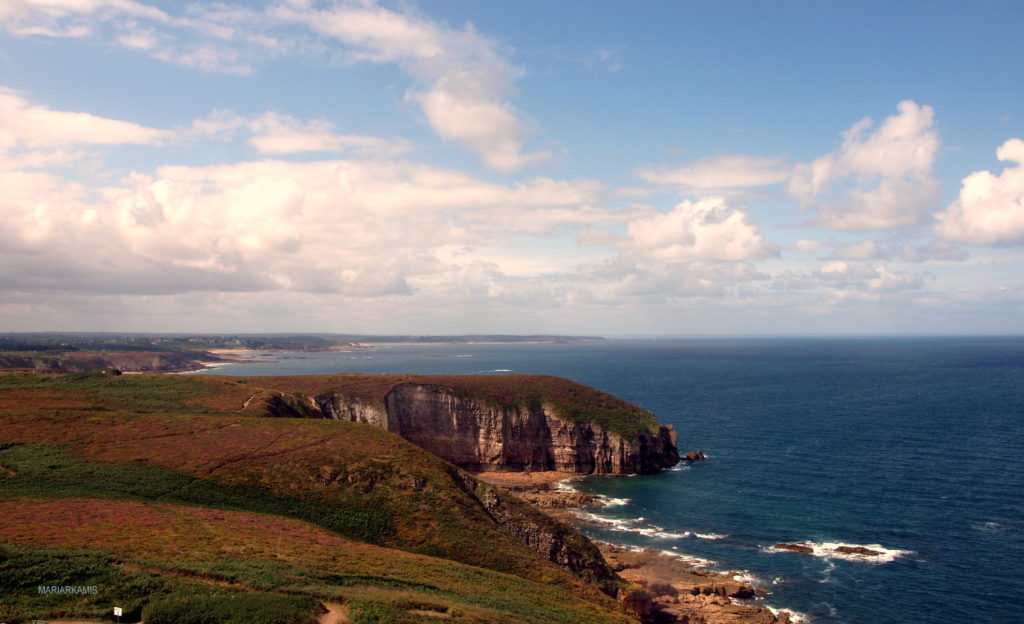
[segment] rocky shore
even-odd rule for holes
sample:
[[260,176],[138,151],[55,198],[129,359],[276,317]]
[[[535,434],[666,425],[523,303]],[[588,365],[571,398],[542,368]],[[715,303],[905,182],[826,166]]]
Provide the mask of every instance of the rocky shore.
[[[634,549],[601,542],[596,543],[606,561],[618,575],[636,586],[627,598],[635,610],[643,616],[645,622],[653,624],[788,624],[792,621],[788,612],[773,613],[770,609],[745,602],[768,592],[733,574],[706,570],[678,557],[653,549]],[[561,484],[581,475],[556,471],[533,472],[483,472],[476,475],[479,479],[512,492],[517,496],[559,519],[579,526],[587,524],[573,511],[581,507],[601,504],[600,497],[575,491]]]

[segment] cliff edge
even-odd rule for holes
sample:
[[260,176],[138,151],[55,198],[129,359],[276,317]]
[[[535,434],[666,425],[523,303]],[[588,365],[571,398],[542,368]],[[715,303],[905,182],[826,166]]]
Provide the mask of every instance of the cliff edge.
[[675,465],[680,460],[674,428],[659,424],[652,413],[599,390],[561,378],[535,375],[447,376],[334,375],[315,379],[262,377],[256,383],[271,390],[246,408],[274,416],[317,417],[370,424],[394,433],[460,467],[474,471],[559,471],[586,474],[650,474]]

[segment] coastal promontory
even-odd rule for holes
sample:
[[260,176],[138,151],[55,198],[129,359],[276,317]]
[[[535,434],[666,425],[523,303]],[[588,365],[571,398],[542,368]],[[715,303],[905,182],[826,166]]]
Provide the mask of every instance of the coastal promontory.
[[653,414],[607,393],[563,378],[534,375],[405,376],[349,374],[311,377],[263,377],[252,380],[269,390],[247,402],[247,411],[282,416],[320,417],[370,424],[392,432],[462,468],[475,471],[557,471],[588,474],[649,474],[675,465],[680,460],[673,426],[660,425]]

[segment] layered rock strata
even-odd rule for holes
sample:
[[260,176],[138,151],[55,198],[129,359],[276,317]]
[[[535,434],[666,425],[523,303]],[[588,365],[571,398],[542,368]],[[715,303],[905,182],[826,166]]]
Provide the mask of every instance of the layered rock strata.
[[679,460],[676,432],[671,426],[658,426],[656,432],[641,430],[631,437],[607,429],[593,422],[573,421],[566,418],[550,403],[541,402],[502,406],[471,396],[461,396],[451,389],[440,385],[417,383],[398,383],[388,391],[382,402],[370,401],[339,391],[325,392],[314,397],[278,396],[267,401],[269,411],[276,415],[314,416],[364,423],[388,430],[462,468],[475,471],[534,471],[551,470],[589,474],[649,474],[675,465]]

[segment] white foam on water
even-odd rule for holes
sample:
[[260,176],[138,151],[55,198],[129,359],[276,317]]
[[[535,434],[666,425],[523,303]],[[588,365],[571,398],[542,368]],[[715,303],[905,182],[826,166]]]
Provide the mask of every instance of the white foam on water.
[[672,550],[661,550],[660,552],[665,555],[678,559],[695,567],[711,567],[717,564],[714,561],[698,557],[671,551]]
[[598,524],[605,526],[614,531],[627,532],[636,532],[628,526],[643,521],[643,518],[628,519],[616,519],[589,512],[577,510],[574,514],[583,520]]
[[505,372],[512,372],[512,369],[493,369],[488,372],[502,373]]
[[603,506],[607,507],[622,506],[627,504],[632,500],[628,498],[616,498],[602,495],[598,495],[597,499]]
[[470,358],[474,356],[471,354],[459,354],[454,357],[461,358]]
[[790,618],[790,622],[794,624],[798,624],[810,621],[810,617],[806,614],[789,609],[780,609],[767,605],[763,605],[777,617],[783,612],[787,612]]
[[728,535],[712,533],[703,533],[693,532],[692,535],[701,539],[712,540],[719,540],[728,537]]
[[731,574],[733,580],[742,583],[748,583],[755,586],[763,586],[764,582],[761,578],[753,574],[752,572],[743,570],[737,571],[728,571],[724,574]]
[[576,478],[563,479],[565,480],[558,481],[555,487],[555,491],[560,492],[577,492],[576,488],[572,485]]
[[644,517],[619,519],[604,516],[590,512],[576,510],[575,515],[583,520],[601,525],[613,531],[630,533],[656,539],[681,539],[693,535],[688,531],[680,533],[665,530],[662,526],[650,524],[643,526],[635,526],[645,521]]
[[836,568],[835,562],[831,560],[827,560],[828,562],[828,566],[823,572],[823,578],[818,582],[823,584],[832,582],[831,574]]
[[648,527],[636,528],[629,528],[625,527],[612,529],[615,530],[621,530],[659,539],[681,539],[689,536],[690,532],[680,533],[676,533],[664,530],[664,528],[654,525],[649,525]]
[[[879,544],[869,544],[865,545],[836,542],[818,542],[802,541],[793,543],[813,549],[810,555],[828,559],[840,559],[850,561],[876,563],[889,563],[900,557],[914,553],[910,551],[888,548]],[[846,549],[861,548],[869,550],[876,554],[868,554],[852,552],[843,552],[840,548]],[[797,552],[771,546],[761,549],[765,552]]]
[[687,464],[680,463],[673,467],[668,469],[670,471],[682,471],[689,470],[690,466]]

